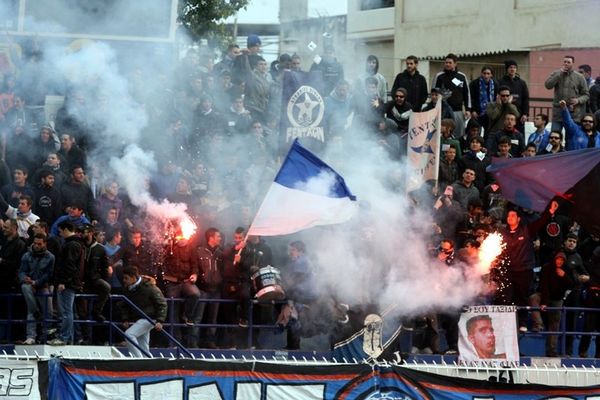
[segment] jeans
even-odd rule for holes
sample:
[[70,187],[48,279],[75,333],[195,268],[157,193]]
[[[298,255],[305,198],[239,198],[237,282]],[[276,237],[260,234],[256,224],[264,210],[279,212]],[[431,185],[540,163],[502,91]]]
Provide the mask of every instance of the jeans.
[[139,319],[128,328],[125,332],[125,334],[129,340],[127,341],[127,345],[128,349],[133,356],[138,357],[146,357],[133,343],[137,344],[141,349],[149,353],[149,346],[150,332],[155,326],[146,319]]
[[168,285],[166,289],[166,297],[171,298],[181,297],[185,299],[184,304],[184,315],[188,320],[193,321],[197,311],[196,309],[198,300],[202,295],[198,287],[194,284],[187,282],[181,283]]
[[[196,313],[197,323],[201,323],[204,318],[206,324],[216,324],[217,320],[220,303],[218,302],[200,302]],[[205,340],[208,342],[214,342],[216,339],[216,327],[210,327],[206,329]],[[221,299],[221,292],[205,292],[204,298],[209,299]],[[206,312],[206,317],[204,316]]]
[[[40,316],[45,312],[44,308],[40,309],[36,294],[47,295],[51,292],[47,287],[45,288],[36,289],[31,285],[23,283],[21,288],[27,305],[27,320],[26,337],[29,338],[35,339],[37,335],[36,311]],[[51,314],[51,297],[46,297],[41,301],[46,301],[48,305],[47,313]]]
[[73,325],[74,315],[74,308],[75,292],[73,289],[65,288],[62,292],[58,292],[57,296],[59,308],[59,313],[61,320],[60,339],[67,343],[71,343],[73,341],[74,329]]

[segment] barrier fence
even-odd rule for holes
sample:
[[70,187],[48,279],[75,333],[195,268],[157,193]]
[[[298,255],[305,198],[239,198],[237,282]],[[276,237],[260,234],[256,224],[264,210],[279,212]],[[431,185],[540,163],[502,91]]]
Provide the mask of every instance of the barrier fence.
[[[193,357],[188,348],[178,339],[177,330],[183,328],[187,329],[195,327],[200,329],[213,328],[245,330],[247,349],[252,349],[253,342],[257,333],[262,330],[279,330],[283,328],[276,324],[258,324],[253,317],[255,307],[263,305],[274,305],[287,303],[284,301],[260,302],[256,300],[249,300],[248,305],[247,326],[240,326],[236,323],[204,323],[192,324],[179,321],[176,314],[177,304],[186,300],[182,298],[167,298],[168,308],[168,320],[163,325],[163,330],[156,336],[162,336],[163,343],[167,343],[167,347],[175,348],[180,356]],[[60,322],[50,310],[49,301],[41,301],[43,317],[38,321],[28,320],[17,316],[26,314],[23,296],[19,294],[0,294],[3,304],[0,308],[0,339],[7,343],[19,343],[19,338],[14,337],[13,330],[20,326],[24,327],[29,322],[36,322],[40,324],[41,328],[38,342],[43,344],[48,340],[50,335],[57,331]],[[91,318],[91,305],[97,296],[89,294],[77,294],[75,303],[82,300],[91,303],[85,308],[87,315],[79,315],[74,321],[76,336],[88,335],[87,339],[94,340],[94,330],[89,327],[104,327],[108,331],[105,339],[105,344],[110,345],[121,344],[128,339],[124,334],[124,330],[121,326],[122,321],[116,318],[117,303],[122,302],[133,309],[142,318],[154,323],[152,319],[144,313],[124,295],[115,294],[111,295],[107,307],[106,313],[108,317],[105,322],[98,322]],[[565,353],[566,345],[568,335],[578,338],[588,335],[597,336],[598,332],[584,330],[585,316],[589,313],[599,313],[596,318],[600,318],[600,308],[566,307],[547,307],[544,311],[561,311],[560,330],[556,331],[527,332],[520,333],[521,337],[559,335],[559,356],[571,356]],[[200,298],[198,302],[210,303],[231,304],[239,305],[238,300],[224,299],[210,299]],[[566,313],[575,313],[576,330],[568,330]],[[409,335],[406,353],[410,351],[412,344],[412,337],[418,330],[406,328],[405,332]],[[541,311],[541,307],[523,307],[530,312]],[[40,295],[39,298],[48,298],[52,295]],[[140,349],[148,358],[153,356]],[[523,355],[532,355],[520,350]],[[352,360],[357,363],[361,360]]]

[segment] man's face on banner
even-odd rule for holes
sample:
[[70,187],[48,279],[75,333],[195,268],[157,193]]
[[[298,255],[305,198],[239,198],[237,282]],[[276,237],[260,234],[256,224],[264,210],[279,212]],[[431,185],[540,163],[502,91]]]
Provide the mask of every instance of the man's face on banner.
[[468,335],[468,338],[475,348],[479,357],[482,358],[494,358],[495,348],[495,338],[494,329],[490,320],[480,320],[475,322],[471,330]]

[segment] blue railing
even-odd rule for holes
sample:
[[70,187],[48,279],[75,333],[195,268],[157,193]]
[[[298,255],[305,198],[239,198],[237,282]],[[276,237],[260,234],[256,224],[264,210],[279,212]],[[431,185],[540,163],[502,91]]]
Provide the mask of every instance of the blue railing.
[[[130,342],[144,354],[150,356],[135,343],[130,341],[121,328],[121,321],[115,321],[115,302],[123,301],[136,312],[138,319],[145,319],[154,325],[155,321],[147,315],[124,295],[112,294],[109,299],[107,313],[109,318],[104,322],[99,322],[90,318],[92,306],[98,295],[90,294],[77,294],[74,304],[74,315],[78,318],[74,319],[75,332],[81,331],[82,326],[106,326],[113,329],[108,329],[108,344],[122,343],[124,339]],[[186,355],[191,356],[189,350],[175,338],[175,330],[180,327],[191,328],[234,328],[247,330],[247,344],[248,348],[252,347],[254,331],[258,329],[280,329],[279,325],[257,324],[253,321],[254,307],[258,305],[267,305],[282,304],[286,301],[277,301],[261,302],[253,299],[248,302],[247,326],[241,327],[238,323],[232,324],[209,324],[197,323],[191,324],[177,321],[175,303],[182,303],[187,299],[181,298],[166,298],[168,306],[168,320],[164,324],[160,334],[165,336],[170,346],[174,346]],[[29,320],[15,317],[15,299],[24,298],[22,294],[14,293],[0,294],[3,304],[0,308],[7,310],[3,313],[6,318],[0,318],[0,335],[4,332],[4,337],[0,339],[8,343],[13,343],[17,341],[12,335],[12,327],[20,325],[24,326],[29,322],[40,323],[42,328],[39,343],[46,343],[50,330],[61,322],[55,315],[51,315],[48,304],[48,300],[42,302],[43,298],[53,298],[52,294],[42,295],[44,294],[35,295],[39,299],[38,304],[42,306],[42,316],[41,321]],[[196,302],[213,303],[228,303],[238,305],[240,301],[231,299],[213,299],[199,298]],[[78,315],[77,304],[80,300],[89,301],[86,307],[86,319],[78,319],[82,316]],[[21,304],[24,313],[26,313],[26,307],[23,300]],[[117,340],[114,336],[114,330],[120,334]],[[93,341],[93,332],[89,332],[89,339]]]
[[[248,303],[247,326],[242,327],[237,324],[225,324],[221,323],[209,324],[188,324],[177,321],[175,303],[185,302],[184,298],[167,298],[168,308],[168,320],[163,324],[163,328],[160,332],[168,342],[170,347],[176,347],[179,351],[187,356],[191,356],[189,349],[176,339],[175,329],[182,327],[213,328],[225,328],[246,329],[247,348],[252,348],[255,331],[262,329],[281,329],[279,325],[263,324],[256,324],[253,320],[254,308],[258,305],[267,305],[282,304],[286,301],[260,302],[252,299]],[[85,326],[101,326],[108,327],[108,344],[122,343],[124,340],[128,341],[146,355],[150,356],[135,343],[130,341],[120,326],[121,321],[115,321],[115,303],[121,301],[125,303],[135,311],[139,318],[145,319],[154,325],[155,321],[143,312],[125,296],[116,294],[111,295],[108,304],[108,319],[104,322],[99,322],[90,318],[93,303],[98,296],[90,294],[77,294],[76,301],[86,300],[90,302],[86,308],[88,314],[85,319],[75,319],[73,324],[80,329]],[[39,342],[43,343],[47,342],[49,329],[57,326],[61,322],[49,313],[48,301],[41,301],[43,318],[39,322],[20,318],[14,318],[15,300],[24,296],[16,293],[13,294],[0,294],[3,304],[0,308],[6,318],[0,318],[0,334],[5,333],[3,339],[8,343],[16,342],[12,336],[12,326],[25,325],[29,322],[36,322],[41,324],[41,334]],[[543,310],[539,307],[519,307],[530,312],[537,311],[542,313],[550,311],[561,311],[560,331],[542,331],[519,333],[524,336],[535,335],[547,336],[554,335],[560,335],[559,355],[565,355],[567,336],[600,335],[599,332],[592,331],[588,332],[580,330],[567,331],[567,323],[566,312],[578,313],[580,317],[590,312],[600,313],[600,308],[568,307],[547,307]],[[225,303],[239,305],[239,301],[230,299],[212,299],[200,298],[197,302],[212,303]],[[53,296],[49,295],[38,295],[37,298],[48,298]],[[88,339],[93,339],[93,331]],[[115,331],[120,335],[115,339]],[[25,311],[24,300],[21,304]]]

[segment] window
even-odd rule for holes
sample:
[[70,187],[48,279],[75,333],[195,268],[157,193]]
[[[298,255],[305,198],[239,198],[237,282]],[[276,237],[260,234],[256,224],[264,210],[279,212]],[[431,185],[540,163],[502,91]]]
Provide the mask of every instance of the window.
[[367,10],[383,8],[393,8],[394,6],[394,0],[361,0],[361,3],[360,10]]

